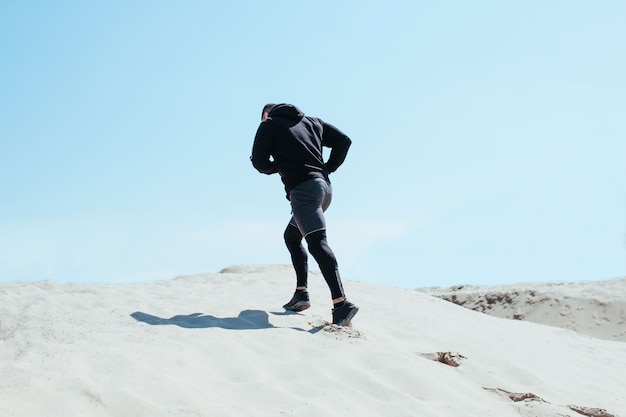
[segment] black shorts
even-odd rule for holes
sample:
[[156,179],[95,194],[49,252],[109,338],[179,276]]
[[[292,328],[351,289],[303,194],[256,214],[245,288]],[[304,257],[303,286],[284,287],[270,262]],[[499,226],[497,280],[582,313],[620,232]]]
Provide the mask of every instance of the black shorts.
[[289,224],[296,226],[304,237],[313,232],[326,229],[326,225],[324,213],[331,203],[332,197],[332,188],[330,183],[324,179],[320,178],[313,178],[293,188],[289,193],[292,209],[292,217]]

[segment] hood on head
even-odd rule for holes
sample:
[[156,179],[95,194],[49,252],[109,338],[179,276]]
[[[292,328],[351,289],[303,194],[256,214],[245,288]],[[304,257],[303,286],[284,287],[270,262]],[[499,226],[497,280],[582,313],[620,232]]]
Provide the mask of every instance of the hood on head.
[[284,104],[279,104],[273,107],[269,113],[268,117],[275,118],[279,118],[291,120],[295,122],[299,122],[304,116],[303,112],[295,106],[290,104],[286,104],[282,103]]

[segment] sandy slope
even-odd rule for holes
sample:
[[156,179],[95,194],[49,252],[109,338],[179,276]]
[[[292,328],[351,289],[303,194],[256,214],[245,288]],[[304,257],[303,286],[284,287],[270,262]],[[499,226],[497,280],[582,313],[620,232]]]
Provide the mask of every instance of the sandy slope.
[[418,290],[470,309],[486,313],[497,317],[530,321],[565,328],[595,337],[613,340],[626,341],[626,278],[603,281],[583,282],[530,283],[502,286],[459,286],[448,288],[430,288]]
[[626,343],[592,338],[568,330],[522,321],[504,320],[468,310],[420,292],[346,281],[349,297],[362,308],[352,328],[342,329],[324,324],[330,317],[329,293],[320,276],[311,278],[312,308],[300,314],[284,314],[280,307],[289,298],[293,285],[290,268],[281,266],[232,267],[224,273],[183,277],[165,282],[124,286],[64,285],[50,283],[0,284],[0,408],[3,416],[314,416],[436,416],[440,417],[575,416],[626,416],[623,394],[626,390]]

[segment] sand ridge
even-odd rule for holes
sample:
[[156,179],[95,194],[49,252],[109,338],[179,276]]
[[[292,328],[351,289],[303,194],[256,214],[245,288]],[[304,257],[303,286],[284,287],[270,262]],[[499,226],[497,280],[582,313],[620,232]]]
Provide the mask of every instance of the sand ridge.
[[[167,281],[132,285],[56,284],[52,282],[0,284],[0,411],[7,417],[54,416],[341,416],[354,413],[363,416],[529,416],[580,416],[580,410],[601,410],[607,416],[626,416],[623,394],[626,387],[626,344],[584,336],[568,330],[515,320],[505,320],[473,312],[420,292],[345,280],[348,297],[362,308],[349,329],[329,325],[331,307],[328,290],[321,276],[313,274],[310,281],[312,308],[301,313],[286,313],[279,307],[290,297],[294,283],[290,267],[264,265],[233,267],[217,273],[181,277]],[[516,401],[506,392],[536,395]]]

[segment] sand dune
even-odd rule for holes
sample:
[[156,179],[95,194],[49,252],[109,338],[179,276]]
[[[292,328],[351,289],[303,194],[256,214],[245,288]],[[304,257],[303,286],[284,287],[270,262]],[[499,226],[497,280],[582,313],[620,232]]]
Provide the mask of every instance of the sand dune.
[[626,416],[626,343],[594,338],[568,330],[519,320],[506,320],[474,312],[420,292],[350,281],[344,282],[350,298],[362,308],[349,329],[330,326],[330,296],[321,276],[311,278],[311,308],[299,314],[285,314],[280,307],[290,297],[294,283],[289,266],[232,266],[220,273],[180,277],[166,282],[121,286],[40,283],[0,284],[0,408],[2,416],[289,416],[308,417],[356,415],[363,416],[503,417],[512,416]]
[[503,318],[523,320],[565,328],[598,338],[613,340],[626,341],[626,279],[616,279],[607,281],[581,282],[530,283],[502,286],[457,286],[449,288],[429,288],[418,290],[470,309]]

